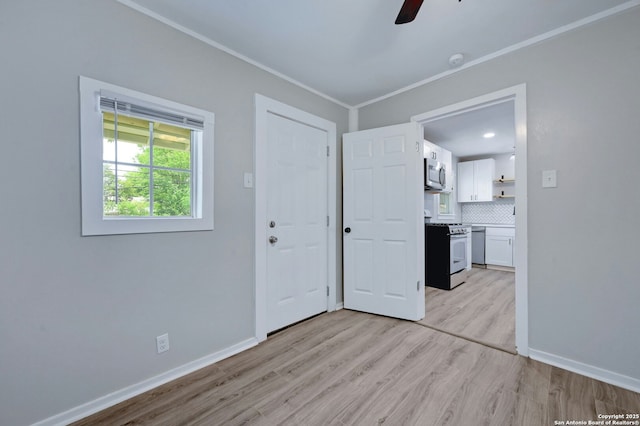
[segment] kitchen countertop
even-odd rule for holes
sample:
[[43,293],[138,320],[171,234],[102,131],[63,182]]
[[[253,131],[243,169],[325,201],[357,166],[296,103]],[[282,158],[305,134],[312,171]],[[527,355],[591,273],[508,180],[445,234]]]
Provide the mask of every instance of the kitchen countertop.
[[465,223],[462,225],[475,226],[489,227],[496,228],[515,228],[515,224],[497,224],[481,223],[477,223],[469,224]]

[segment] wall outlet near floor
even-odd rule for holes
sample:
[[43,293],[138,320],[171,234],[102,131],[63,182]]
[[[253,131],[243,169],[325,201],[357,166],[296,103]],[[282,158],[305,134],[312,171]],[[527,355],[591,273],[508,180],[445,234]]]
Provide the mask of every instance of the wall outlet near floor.
[[170,347],[169,344],[169,338],[168,334],[162,334],[164,335],[157,336],[156,339],[157,353],[159,354],[168,351]]

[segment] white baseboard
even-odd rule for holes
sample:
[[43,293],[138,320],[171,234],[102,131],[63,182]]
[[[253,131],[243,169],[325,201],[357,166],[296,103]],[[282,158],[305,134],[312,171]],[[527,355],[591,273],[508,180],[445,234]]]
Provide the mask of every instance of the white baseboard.
[[342,302],[338,303],[337,303],[335,307],[335,311],[339,310],[344,309],[344,303]]
[[640,392],[640,379],[627,376],[597,367],[566,358],[539,350],[529,349],[529,357],[535,360],[561,368],[570,371],[623,388],[636,392]]
[[255,338],[251,338],[214,353],[183,365],[151,378],[106,395],[36,423],[31,426],[62,426],[81,419],[164,384],[222,360],[257,345],[259,341]]

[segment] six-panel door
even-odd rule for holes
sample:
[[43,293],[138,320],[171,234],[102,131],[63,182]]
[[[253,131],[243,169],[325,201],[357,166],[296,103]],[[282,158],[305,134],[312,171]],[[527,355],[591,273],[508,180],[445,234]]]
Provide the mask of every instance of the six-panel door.
[[423,209],[423,147],[417,122],[345,134],[343,138],[343,195],[344,299],[345,308],[411,320],[418,320],[424,317],[424,232]]
[[267,332],[272,331],[327,310],[327,257],[328,253],[327,214],[327,136],[325,131],[274,114],[268,113],[268,171],[267,222],[263,225],[267,228],[268,238],[262,243],[267,245]]

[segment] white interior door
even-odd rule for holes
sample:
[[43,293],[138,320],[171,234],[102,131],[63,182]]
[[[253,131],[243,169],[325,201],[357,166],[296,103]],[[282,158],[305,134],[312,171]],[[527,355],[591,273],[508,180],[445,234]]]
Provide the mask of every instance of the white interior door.
[[267,173],[268,182],[267,205],[267,221],[264,225],[267,229],[266,249],[267,255],[267,333],[327,310],[327,246],[328,242],[327,219],[327,132],[274,114],[268,113],[268,127]]
[[413,122],[405,124],[345,134],[343,138],[343,218],[344,270],[344,308],[411,320],[423,319],[425,312],[424,265],[423,172],[423,145],[418,124]]

